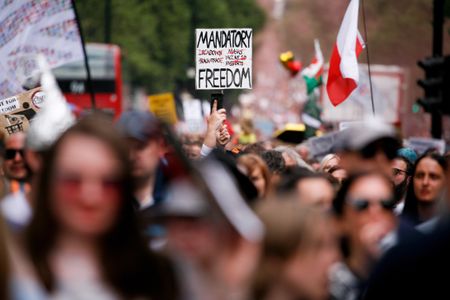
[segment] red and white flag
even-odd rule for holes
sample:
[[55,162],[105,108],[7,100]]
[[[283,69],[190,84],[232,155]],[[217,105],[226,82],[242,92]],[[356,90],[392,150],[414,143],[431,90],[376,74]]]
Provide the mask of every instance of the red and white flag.
[[357,86],[359,79],[358,63],[357,58],[365,46],[362,38],[357,28],[358,24],[359,0],[351,0],[346,12],[338,34],[336,43],[331,56],[328,76],[326,88],[330,99],[333,105],[336,106],[346,100]]

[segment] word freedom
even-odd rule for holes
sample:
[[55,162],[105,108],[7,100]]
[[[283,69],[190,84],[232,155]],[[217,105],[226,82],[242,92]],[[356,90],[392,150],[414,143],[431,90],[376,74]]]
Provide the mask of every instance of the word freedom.
[[216,30],[214,31],[201,31],[198,37],[197,42],[197,49],[201,46],[205,46],[208,48],[250,48],[251,44],[252,30]]
[[198,82],[200,86],[204,86],[206,88],[215,88],[220,89],[225,88],[229,88],[233,86],[240,87],[245,86],[251,88],[252,86],[251,72],[250,68],[240,68],[236,69],[220,68],[215,68],[213,69],[200,69],[198,75]]

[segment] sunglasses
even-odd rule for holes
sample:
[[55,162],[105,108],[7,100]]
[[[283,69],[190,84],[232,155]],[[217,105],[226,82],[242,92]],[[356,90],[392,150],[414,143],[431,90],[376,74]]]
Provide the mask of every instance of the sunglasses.
[[395,177],[396,176],[402,173],[407,174],[407,171],[402,170],[397,168],[392,168],[392,173]]
[[14,159],[16,156],[18,152],[22,158],[24,157],[24,153],[23,149],[6,149],[4,154],[4,158],[7,160]]
[[80,191],[85,181],[86,182],[90,182],[94,181],[96,184],[100,184],[102,191],[107,193],[110,192],[119,192],[122,187],[122,179],[114,177],[94,178],[85,178],[78,174],[57,174],[55,177],[56,184],[63,188],[67,191],[71,193],[76,193]]
[[354,199],[354,200],[347,201],[350,205],[355,211],[362,212],[366,210],[372,205],[380,205],[383,209],[387,211],[391,211],[395,208],[396,204],[395,200],[394,199],[390,199],[378,201],[372,201],[365,199]]

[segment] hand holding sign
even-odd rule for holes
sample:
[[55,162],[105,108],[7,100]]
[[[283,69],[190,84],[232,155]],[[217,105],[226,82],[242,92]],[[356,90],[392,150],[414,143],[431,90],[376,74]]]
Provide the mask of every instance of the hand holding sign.
[[217,100],[214,100],[211,113],[209,117],[208,118],[208,127],[214,128],[214,130],[217,130],[223,123],[223,122],[226,118],[226,111],[223,107],[217,110]]
[[223,123],[217,132],[216,130],[216,136],[217,142],[220,146],[225,147],[231,139],[231,135],[229,133],[226,125],[224,124]]
[[216,133],[222,125],[224,121],[226,118],[226,110],[223,108],[217,110],[217,101],[213,102],[212,110],[210,115],[207,119],[207,129],[204,142],[205,145],[213,149],[216,145]]

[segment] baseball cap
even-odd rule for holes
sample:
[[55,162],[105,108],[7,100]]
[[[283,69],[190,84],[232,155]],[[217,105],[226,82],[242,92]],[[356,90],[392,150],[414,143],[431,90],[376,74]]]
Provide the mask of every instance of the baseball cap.
[[151,113],[147,111],[139,111],[135,110],[133,111],[128,111],[123,113],[117,122],[116,125],[118,129],[123,136],[128,137],[134,138],[142,142],[146,142],[150,139],[157,137],[161,135],[161,129],[159,120]]
[[417,155],[415,151],[413,149],[409,148],[402,148],[398,150],[397,155],[403,157],[408,160],[411,164],[414,164],[417,159]]

